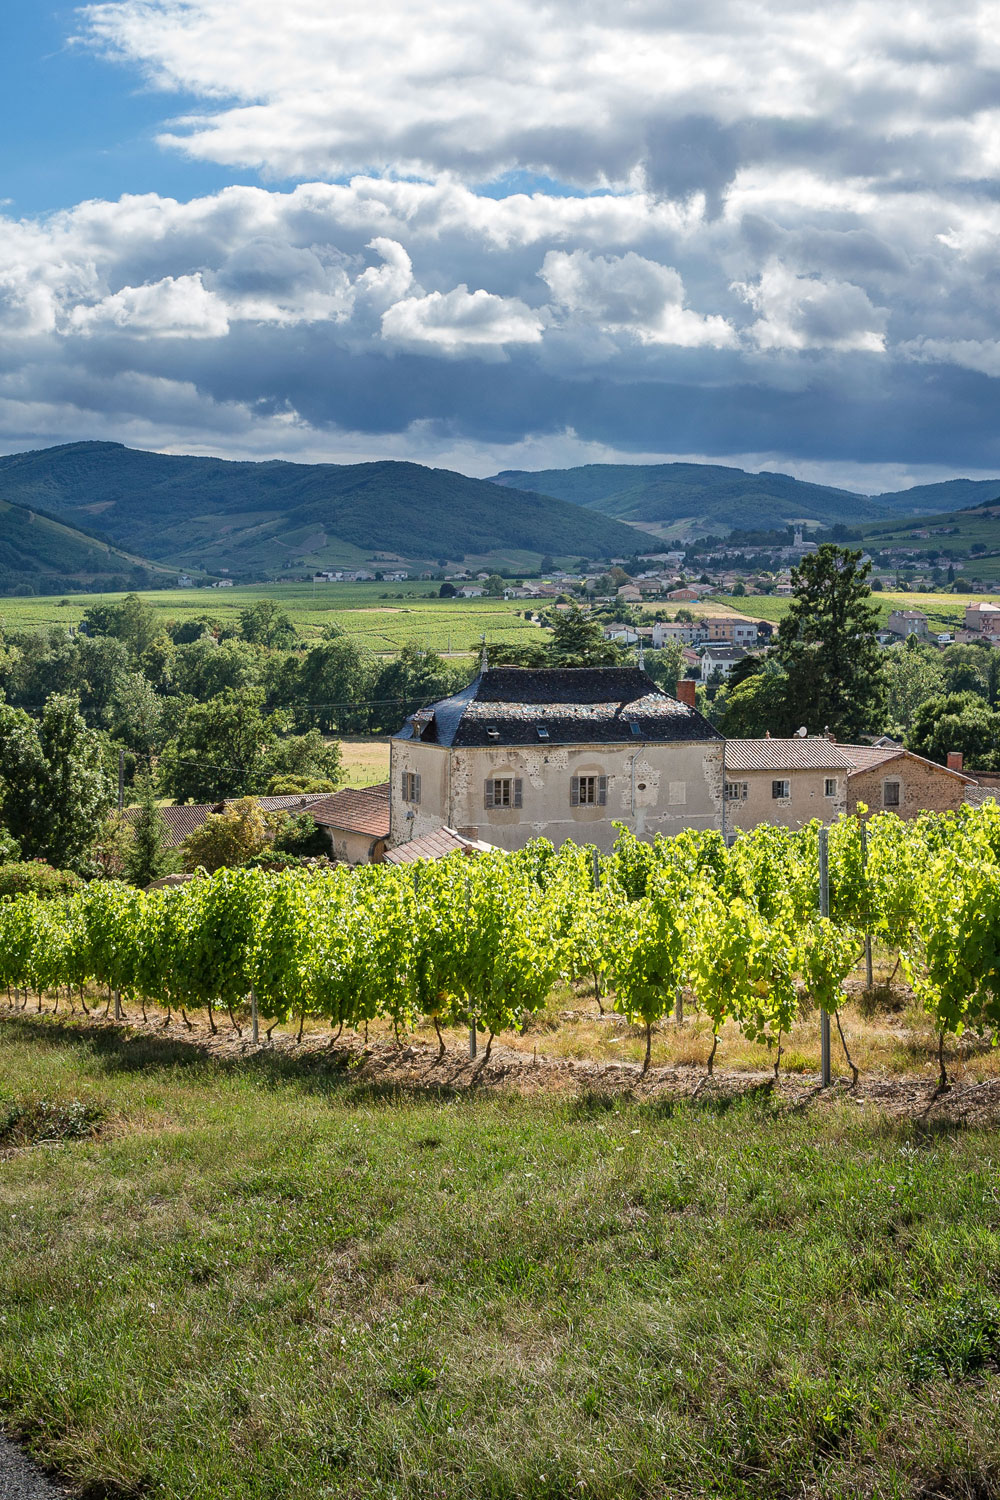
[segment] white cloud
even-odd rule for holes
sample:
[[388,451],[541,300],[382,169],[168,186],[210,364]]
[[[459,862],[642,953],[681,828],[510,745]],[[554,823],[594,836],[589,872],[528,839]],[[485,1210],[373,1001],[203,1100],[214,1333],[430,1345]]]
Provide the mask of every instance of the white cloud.
[[598,256],[582,249],[573,252],[549,251],[539,274],[549,287],[554,302],[571,317],[585,320],[613,333],[631,333],[640,343],[674,345],[691,348],[706,345],[713,347],[729,347],[737,342],[735,331],[723,317],[715,316],[704,317],[684,307],[684,283],[676,270],[629,252],[618,257]]
[[205,288],[200,274],[165,278],[153,284],[125,287],[93,304],[78,304],[70,310],[68,321],[71,331],[87,334],[113,329],[120,329],[141,337],[192,338],[218,338],[229,332],[229,321],[224,303]]
[[711,0],[694,10],[683,0],[634,0],[612,7],[598,0],[494,0],[436,0],[415,13],[406,0],[374,0],[331,7],[327,0],[285,0],[278,19],[269,0],[113,0],[83,8],[85,33],[92,43],[140,67],[157,87],[184,91],[205,101],[206,110],[175,123],[165,139],[200,158],[288,175],[337,175],[373,168],[481,179],[518,165],[589,186],[632,183],[638,171],[670,194],[719,193],[741,163],[800,157],[828,176],[870,172],[887,180],[900,174],[901,162],[919,160],[942,178],[989,176],[997,162],[995,16],[987,0],[956,6],[926,0],[890,12],[876,0],[841,0],[834,14],[818,0],[787,0],[776,8],[754,0]]
[[535,344],[541,340],[543,320],[519,299],[505,299],[480,289],[470,293],[466,285],[461,285],[446,293],[434,292],[422,297],[411,297],[394,304],[382,316],[382,338],[390,342],[430,345],[445,352],[496,350],[507,344]]
[[755,283],[738,283],[733,287],[761,315],[748,331],[749,337],[762,349],[800,351],[824,349],[846,352],[882,353],[885,348],[886,313],[874,307],[863,289],[851,283],[795,274],[784,265],[770,263]]

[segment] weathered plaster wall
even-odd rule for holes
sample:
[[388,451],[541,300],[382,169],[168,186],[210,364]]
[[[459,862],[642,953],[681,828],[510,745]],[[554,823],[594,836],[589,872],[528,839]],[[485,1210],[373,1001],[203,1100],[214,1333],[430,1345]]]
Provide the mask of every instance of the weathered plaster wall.
[[[720,741],[670,744],[630,744],[619,746],[550,746],[453,750],[409,741],[393,741],[391,761],[391,842],[399,843],[445,824],[464,834],[509,849],[519,848],[535,836],[545,836],[557,844],[570,839],[610,850],[615,840],[614,821],[626,822],[643,839],[693,828],[721,827],[722,745]],[[506,776],[522,780],[522,808],[486,808],[484,790],[487,778]],[[609,778],[605,806],[571,806],[571,779],[591,775]],[[421,775],[421,803],[402,802],[402,778],[405,770]]]
[[[846,810],[848,778],[846,770],[791,770],[778,772],[767,771],[727,772],[727,780],[734,783],[743,782],[747,783],[747,800],[730,802],[725,806],[728,830],[751,829],[764,822],[796,829],[817,818],[828,824]],[[786,799],[773,799],[772,794],[772,781],[789,780],[791,796]],[[827,777],[837,779],[837,793],[836,797],[826,797],[824,788]]]
[[326,827],[325,831],[329,840],[333,857],[337,860],[349,863],[353,865],[377,861],[378,851],[385,847],[385,840],[374,840],[372,835]]

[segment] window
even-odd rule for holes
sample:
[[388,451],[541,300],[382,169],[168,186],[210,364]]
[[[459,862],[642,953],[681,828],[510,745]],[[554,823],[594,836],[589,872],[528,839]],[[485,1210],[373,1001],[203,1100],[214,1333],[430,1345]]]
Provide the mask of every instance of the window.
[[730,801],[742,801],[747,800],[748,792],[748,782],[726,782],[725,784],[725,800]]
[[521,778],[505,777],[488,778],[485,783],[485,791],[484,804],[487,809],[503,809],[520,808],[522,804],[522,783]]
[[588,806],[607,805],[607,777],[599,775],[588,775],[571,778],[571,806]]
[[772,780],[772,800],[781,800],[790,798],[790,782],[788,779]]
[[883,783],[883,806],[886,808],[898,808],[900,805],[900,782],[897,780],[888,780]]
[[640,736],[641,732],[641,725],[636,721],[634,720],[629,722],[632,735],[636,737]]
[[837,778],[825,778],[825,784],[824,795],[827,797],[836,797],[838,790]]
[[403,773],[402,782],[402,795],[405,802],[420,803],[421,778],[419,774],[407,771]]

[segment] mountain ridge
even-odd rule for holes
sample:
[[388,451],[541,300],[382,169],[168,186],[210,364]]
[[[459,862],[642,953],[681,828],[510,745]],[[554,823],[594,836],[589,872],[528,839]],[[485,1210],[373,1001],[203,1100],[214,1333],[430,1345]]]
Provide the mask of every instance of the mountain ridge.
[[906,490],[872,495],[810,483],[768,469],[755,473],[730,466],[674,463],[655,465],[590,465],[542,471],[507,470],[492,476],[493,482],[511,488],[532,488],[633,523],[662,528],[701,527],[703,531],[771,529],[799,520],[826,526],[842,523],[853,527],[903,515],[929,515],[948,509],[954,496],[983,497],[1000,494],[1000,481],[956,479]]
[[280,459],[262,462],[152,453],[111,443],[76,443],[0,457],[0,498],[42,507],[63,520],[78,521],[116,545],[180,568],[270,576],[328,566],[359,565],[375,551],[414,565],[467,558],[519,558],[521,567],[546,555],[601,557],[630,554],[656,540],[612,517],[551,497],[521,490],[518,500],[488,481],[404,461],[385,460],[353,465],[295,464]]

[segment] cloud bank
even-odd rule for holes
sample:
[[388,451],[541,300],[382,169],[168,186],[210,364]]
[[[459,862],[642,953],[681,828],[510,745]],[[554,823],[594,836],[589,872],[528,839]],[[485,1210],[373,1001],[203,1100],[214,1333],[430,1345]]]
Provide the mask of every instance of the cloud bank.
[[854,0],[829,5],[648,0],[472,3],[436,0],[417,13],[394,0],[330,7],[326,0],[285,0],[279,26],[266,0],[122,0],[81,11],[81,40],[141,72],[152,87],[197,96],[204,109],[163,126],[164,149],[262,173],[262,182],[182,203],[154,195],[75,205],[44,221],[0,221],[0,441],[6,446],[94,434],[202,451],[346,456],[384,452],[489,467],[605,454],[772,454],[792,468],[825,464],[1000,469],[995,380],[1000,376],[997,269],[1000,51],[990,7],[917,1],[901,13]]

